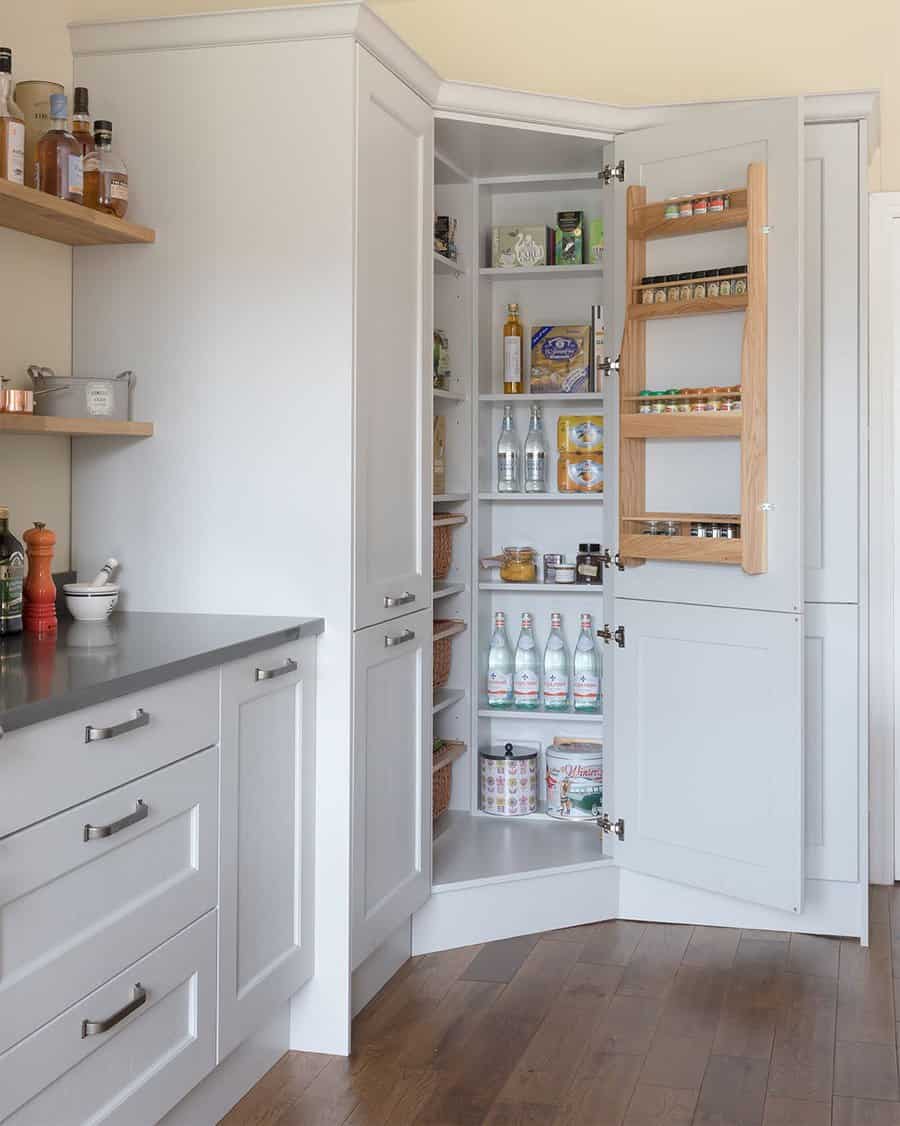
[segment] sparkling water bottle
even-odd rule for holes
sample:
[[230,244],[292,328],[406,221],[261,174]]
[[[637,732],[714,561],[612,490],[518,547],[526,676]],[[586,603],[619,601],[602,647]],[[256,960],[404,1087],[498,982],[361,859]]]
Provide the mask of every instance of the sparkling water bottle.
[[510,405],[505,407],[497,451],[497,488],[500,493],[521,492],[520,470],[521,448],[515,428]]
[[570,675],[569,656],[561,630],[561,614],[554,612],[551,616],[551,629],[544,653],[543,678],[543,704],[546,711],[569,711],[569,687]]
[[573,685],[572,689],[574,710],[580,712],[599,712],[601,708],[601,657],[595,642],[591,614],[581,613],[581,632],[575,647],[573,663]]
[[531,407],[530,423],[524,446],[524,492],[529,493],[547,493],[547,445],[543,428],[542,406],[536,404]]
[[533,631],[533,619],[530,613],[524,612],[521,618],[521,630],[515,653],[514,682],[514,704],[517,709],[534,710],[539,709],[539,677],[538,658]]
[[495,625],[488,656],[487,697],[488,706],[494,708],[510,708],[513,704],[513,656],[505,626],[505,614],[499,610],[495,615]]

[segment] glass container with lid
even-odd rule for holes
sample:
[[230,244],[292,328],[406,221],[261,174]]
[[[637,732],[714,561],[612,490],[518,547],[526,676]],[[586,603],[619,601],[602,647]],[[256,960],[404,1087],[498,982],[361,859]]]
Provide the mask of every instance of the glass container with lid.
[[500,579],[505,582],[512,582],[531,583],[536,581],[537,572],[536,557],[536,551],[533,547],[521,546],[506,546],[499,555],[482,558],[481,562],[482,568],[500,567]]

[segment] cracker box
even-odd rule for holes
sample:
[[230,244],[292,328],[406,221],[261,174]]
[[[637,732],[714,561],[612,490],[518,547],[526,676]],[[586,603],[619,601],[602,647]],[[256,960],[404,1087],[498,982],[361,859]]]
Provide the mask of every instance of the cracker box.
[[545,325],[532,328],[531,345],[531,372],[530,389],[532,393],[582,393],[587,391],[590,368],[590,325],[571,325],[561,326]]
[[553,262],[554,233],[548,226],[501,226],[492,228],[491,251],[491,266],[495,268],[516,268],[545,266]]

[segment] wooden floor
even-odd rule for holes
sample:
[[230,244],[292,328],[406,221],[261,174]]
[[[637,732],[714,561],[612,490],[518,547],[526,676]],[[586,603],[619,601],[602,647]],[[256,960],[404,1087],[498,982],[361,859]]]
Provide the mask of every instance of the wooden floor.
[[855,942],[777,933],[623,922],[610,922],[412,959],[355,1020],[353,1057],[348,1059],[289,1052],[223,1120],[226,1126],[399,1126],[416,1122],[433,1126],[690,1126],[900,1126],[893,963],[900,970],[900,887],[873,889],[871,947],[865,951]]

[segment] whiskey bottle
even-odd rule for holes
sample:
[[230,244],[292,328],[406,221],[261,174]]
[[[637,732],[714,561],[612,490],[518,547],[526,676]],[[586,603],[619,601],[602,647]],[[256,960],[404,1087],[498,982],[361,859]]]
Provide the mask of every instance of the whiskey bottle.
[[83,196],[83,161],[81,144],[67,128],[67,100],[65,94],[52,94],[50,100],[51,128],[38,141],[34,174],[34,186],[39,190],[59,198],[81,203]]
[[84,161],[84,202],[89,208],[124,218],[128,205],[128,173],[124,162],[111,151],[112,127],[110,121],[98,120],[94,126],[95,149],[86,155]]
[[24,183],[25,126],[23,113],[13,99],[12,92],[12,53],[9,47],[0,47],[0,177],[20,184]]
[[95,146],[89,111],[89,96],[88,89],[84,87],[76,87],[74,91],[74,110],[72,118],[72,133],[80,143],[83,156],[93,151]]
[[23,611],[23,586],[25,558],[22,545],[8,530],[9,508],[0,506],[0,636],[21,632],[23,627],[22,615]]

